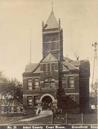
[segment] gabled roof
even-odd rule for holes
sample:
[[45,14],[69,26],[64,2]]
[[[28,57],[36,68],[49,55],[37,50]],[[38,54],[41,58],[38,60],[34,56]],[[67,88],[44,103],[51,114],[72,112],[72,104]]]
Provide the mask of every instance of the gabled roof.
[[66,66],[69,70],[76,70],[77,68],[73,65],[70,63],[66,61],[62,61],[61,63]]
[[63,70],[64,72],[68,72],[70,70],[64,65],[62,65]]
[[42,64],[44,62],[57,62],[58,61],[56,57],[49,52],[49,54],[42,60]]
[[57,58],[50,53],[45,57],[45,58],[40,61],[40,63],[29,63],[25,68],[25,72],[23,73],[30,73],[28,72],[39,73],[40,72],[40,68],[39,65],[42,61],[42,63],[47,62],[57,62],[58,61]]
[[52,11],[44,27],[44,29],[49,29],[58,28],[59,26],[56,19],[53,11]]
[[36,67],[33,73],[40,73],[40,66],[37,67],[37,69]]
[[77,67],[81,66],[80,65],[80,60],[73,60],[71,61],[70,62],[70,63]]
[[64,60],[69,62],[72,61],[71,59],[67,57],[63,57]]
[[38,65],[38,63],[31,63],[27,65],[25,69],[25,72],[31,72],[35,70],[35,69]]

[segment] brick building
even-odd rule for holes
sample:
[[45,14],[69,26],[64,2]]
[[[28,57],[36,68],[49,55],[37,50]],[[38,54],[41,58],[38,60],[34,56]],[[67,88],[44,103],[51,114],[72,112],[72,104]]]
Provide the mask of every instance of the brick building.
[[35,64],[31,63],[26,66],[25,71],[23,74],[23,106],[27,109],[36,109],[37,107],[41,107],[42,103],[44,102],[51,103],[55,106],[63,106],[65,105],[64,109],[77,107],[81,109],[81,110],[86,109],[89,107],[89,85],[90,69],[90,65],[88,60],[72,60],[67,57],[63,57],[63,30],[61,27],[60,18],[58,23],[56,19],[53,11],[52,11],[46,23],[42,22],[42,40],[43,56],[42,60],[38,63]]

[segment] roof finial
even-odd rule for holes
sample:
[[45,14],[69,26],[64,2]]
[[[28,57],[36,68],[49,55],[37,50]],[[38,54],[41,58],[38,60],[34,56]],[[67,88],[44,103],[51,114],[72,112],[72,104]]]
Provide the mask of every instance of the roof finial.
[[52,3],[52,13],[53,11],[53,0],[52,0],[51,5]]

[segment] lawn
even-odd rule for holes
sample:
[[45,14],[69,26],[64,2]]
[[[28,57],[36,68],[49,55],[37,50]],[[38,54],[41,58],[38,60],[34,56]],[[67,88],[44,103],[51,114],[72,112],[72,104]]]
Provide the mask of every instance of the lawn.
[[15,123],[20,120],[23,119],[33,117],[35,116],[31,114],[28,115],[20,115],[22,116],[18,115],[12,116],[13,115],[8,115],[0,116],[0,124],[8,124]]
[[[0,119],[0,124],[51,124],[52,122],[52,115],[47,116],[40,118],[38,118],[34,120],[24,121],[20,122],[18,121],[26,118],[31,118],[35,116],[33,115],[27,115],[25,116],[12,116],[14,117],[7,116],[9,117],[1,116]],[[67,119],[67,121],[65,116],[64,120],[63,117],[58,116],[54,119],[54,123],[57,124],[67,124],[65,123],[70,124],[82,124],[81,117],[80,113],[79,115],[68,114]],[[85,114],[83,117],[83,124],[97,124],[97,115],[95,114]],[[66,116],[66,114],[64,115]]]

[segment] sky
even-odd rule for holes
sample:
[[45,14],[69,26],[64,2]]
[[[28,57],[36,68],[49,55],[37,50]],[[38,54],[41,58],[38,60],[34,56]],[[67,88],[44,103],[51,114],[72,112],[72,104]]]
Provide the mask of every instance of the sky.
[[[85,59],[89,59],[90,63],[91,75],[90,79],[91,81],[93,65],[94,51],[94,47],[92,47],[92,43],[98,42],[98,0],[47,0],[0,0],[0,69],[6,77],[11,78],[16,78],[20,81],[22,82],[22,74],[25,70],[25,66],[30,62],[30,28],[31,30],[31,62],[34,63],[38,63],[42,58],[42,21],[46,22],[52,10],[52,1],[53,1],[53,9],[57,22],[60,17],[61,22],[61,26],[63,29],[63,51],[64,56],[68,55],[68,57],[74,60],[76,59],[76,55],[79,56],[79,60]],[[97,65],[98,63],[98,58],[97,60]],[[98,50],[98,45],[97,48]]]

